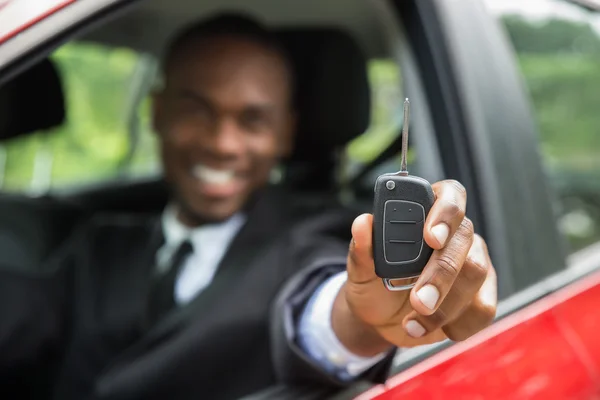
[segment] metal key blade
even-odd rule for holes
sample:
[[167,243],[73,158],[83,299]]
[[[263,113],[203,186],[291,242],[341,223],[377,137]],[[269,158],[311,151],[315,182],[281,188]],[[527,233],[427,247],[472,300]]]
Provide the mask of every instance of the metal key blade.
[[402,134],[402,139],[401,162],[401,169],[399,173],[401,175],[406,176],[408,175],[407,164],[408,134],[409,132],[410,105],[410,101],[406,97],[404,104],[404,118]]

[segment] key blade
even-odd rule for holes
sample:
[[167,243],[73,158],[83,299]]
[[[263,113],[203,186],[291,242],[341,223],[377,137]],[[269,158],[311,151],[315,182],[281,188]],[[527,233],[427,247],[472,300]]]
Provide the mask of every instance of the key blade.
[[407,97],[404,102],[404,117],[402,135],[401,165],[400,175],[408,175],[407,164],[408,135],[409,131],[410,107],[410,103]]

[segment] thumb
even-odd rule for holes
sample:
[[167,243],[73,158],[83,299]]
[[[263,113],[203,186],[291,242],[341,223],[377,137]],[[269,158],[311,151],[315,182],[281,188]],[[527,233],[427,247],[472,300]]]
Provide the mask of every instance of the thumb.
[[375,272],[373,256],[372,235],[373,216],[369,214],[362,214],[354,220],[352,227],[352,239],[348,255],[347,267],[348,279],[345,288],[345,298],[354,314],[361,320],[372,326],[395,323],[400,324],[402,319],[408,310],[404,305],[409,304],[408,300],[410,291],[395,292],[387,290]]
[[352,239],[348,255],[347,272],[348,270],[348,281],[353,283],[360,284],[367,283],[378,279],[375,273],[373,257],[372,240],[372,232],[373,216],[370,214],[362,214],[355,219],[351,227]]

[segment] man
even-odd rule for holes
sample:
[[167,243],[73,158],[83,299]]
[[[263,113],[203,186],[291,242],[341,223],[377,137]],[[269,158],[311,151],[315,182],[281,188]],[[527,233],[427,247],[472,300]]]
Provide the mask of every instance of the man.
[[38,276],[8,273],[0,278],[0,299],[3,304],[18,304],[18,311],[0,318],[0,372],[5,383],[17,377],[46,397],[69,399],[236,398],[280,382],[331,387],[342,386],[358,378],[384,380],[394,349],[428,344],[448,338],[461,341],[489,325],[496,311],[496,277],[483,240],[473,234],[473,226],[465,216],[466,194],[461,185],[450,180],[433,184],[437,199],[423,229],[426,242],[436,250],[413,291],[388,292],[374,273],[371,249],[372,216],[363,214],[352,222],[350,245],[334,233],[340,228],[350,228],[345,212],[333,208],[298,214],[288,193],[268,185],[270,173],[292,150],[295,118],[292,102],[293,81],[287,59],[269,32],[245,18],[226,16],[202,22],[175,37],[163,59],[163,87],[153,96],[153,113],[165,175],[173,199],[159,219],[100,216],[85,222],[72,239],[43,265]]

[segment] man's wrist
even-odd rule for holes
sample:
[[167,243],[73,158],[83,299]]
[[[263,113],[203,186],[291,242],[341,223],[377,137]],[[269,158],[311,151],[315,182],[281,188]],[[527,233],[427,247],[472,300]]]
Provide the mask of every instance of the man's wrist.
[[367,324],[355,316],[348,303],[345,296],[345,290],[346,284],[344,284],[338,293],[334,302],[331,317],[331,321],[332,327],[337,337],[344,346],[350,351],[358,356],[365,357],[372,357],[390,350],[393,346],[380,335],[375,328]]

